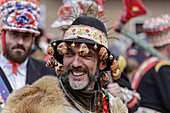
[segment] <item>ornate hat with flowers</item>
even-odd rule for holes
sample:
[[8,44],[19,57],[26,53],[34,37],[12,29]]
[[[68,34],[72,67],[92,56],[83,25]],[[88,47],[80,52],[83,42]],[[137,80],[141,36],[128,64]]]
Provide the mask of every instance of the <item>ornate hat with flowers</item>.
[[147,35],[147,39],[152,46],[155,47],[160,47],[170,43],[170,16],[168,15],[164,15],[154,18],[149,19],[144,22],[143,27],[144,30]]
[[1,18],[0,24],[1,30],[13,30],[23,32],[28,32],[36,34],[39,34],[38,28],[39,28],[40,9],[40,5],[38,1],[39,0],[2,0],[0,4],[0,20]]
[[[91,17],[85,16],[81,16],[76,19],[65,33],[64,38],[63,40],[59,40],[53,41],[49,47],[47,49],[47,53],[48,53],[53,56],[47,63],[48,68],[49,67],[53,67],[56,66],[57,68],[57,72],[59,72],[58,70],[62,71],[64,67],[60,66],[63,64],[63,56],[67,51],[67,42],[71,42],[72,43],[71,46],[73,48],[75,47],[75,43],[81,43],[79,48],[79,52],[81,56],[87,55],[89,51],[89,49],[87,45],[85,44],[90,44],[94,45],[94,49],[96,50],[99,49],[99,51],[98,55],[100,60],[106,60],[107,64],[107,67],[103,70],[99,70],[101,71],[105,71],[112,70],[112,77],[115,78],[115,79],[120,77],[120,72],[118,68],[118,64],[115,59],[114,61],[114,57],[112,54],[108,49],[108,45],[107,32],[105,27],[103,23],[98,19]],[[55,57],[55,61],[54,59]]]

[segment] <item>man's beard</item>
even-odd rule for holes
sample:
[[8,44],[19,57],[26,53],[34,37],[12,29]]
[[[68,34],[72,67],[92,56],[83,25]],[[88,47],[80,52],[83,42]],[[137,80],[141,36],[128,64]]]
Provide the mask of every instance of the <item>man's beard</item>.
[[[80,90],[84,89],[92,82],[96,82],[98,77],[99,71],[98,67],[97,70],[95,74],[94,75],[90,74],[90,72],[87,68],[79,67],[78,68],[72,67],[68,67],[67,69],[63,69],[65,70],[63,71],[61,76],[63,80],[64,80],[69,83],[72,88],[76,90]],[[74,71],[72,70],[77,71],[85,71],[88,75],[88,80],[86,82],[80,83],[74,83],[70,80],[68,74],[71,72],[69,71]]]
[[20,64],[24,62],[28,56],[31,50],[31,44],[30,47],[26,50],[27,49],[23,46],[21,45],[17,45],[13,47],[12,48],[12,49],[17,48],[23,49],[25,51],[23,55],[21,52],[15,52],[13,55],[11,48],[10,50],[9,46],[6,46],[6,52],[7,56],[10,60],[10,61],[19,63]]

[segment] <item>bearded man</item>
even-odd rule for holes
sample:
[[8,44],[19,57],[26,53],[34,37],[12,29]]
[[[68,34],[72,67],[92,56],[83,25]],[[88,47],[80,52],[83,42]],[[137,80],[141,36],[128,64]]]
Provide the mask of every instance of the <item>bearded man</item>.
[[36,80],[43,76],[44,75],[55,74],[55,71],[50,69],[45,66],[45,62],[43,61],[38,60],[30,58],[29,55],[36,35],[40,35],[38,30],[39,26],[40,12],[39,3],[37,0],[31,1],[33,0],[11,0],[5,1],[7,0],[2,0],[0,4],[0,13],[1,21],[0,19],[1,32],[1,36],[3,48],[3,50],[0,55],[0,92],[3,99],[5,101],[9,94],[13,91],[15,91],[21,88],[27,84],[31,84]]

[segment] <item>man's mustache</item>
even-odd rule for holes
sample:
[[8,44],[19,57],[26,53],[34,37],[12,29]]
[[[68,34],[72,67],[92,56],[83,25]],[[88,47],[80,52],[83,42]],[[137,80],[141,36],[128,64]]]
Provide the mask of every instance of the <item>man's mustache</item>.
[[69,71],[80,71],[89,72],[89,70],[87,68],[83,67],[75,67],[71,66],[66,69]]
[[25,52],[25,47],[21,45],[17,45],[12,48],[13,49],[23,49]]

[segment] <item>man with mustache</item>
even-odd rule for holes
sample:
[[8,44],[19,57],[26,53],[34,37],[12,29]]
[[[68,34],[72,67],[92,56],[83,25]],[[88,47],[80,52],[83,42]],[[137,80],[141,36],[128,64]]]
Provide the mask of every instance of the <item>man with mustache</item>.
[[35,36],[40,34],[38,30],[39,26],[40,12],[40,6],[38,1],[36,0],[11,0],[5,1],[7,0],[1,0],[0,7],[0,15],[1,19],[0,21],[1,31],[1,35],[3,50],[0,55],[0,92],[3,99],[5,101],[9,94],[13,91],[15,91],[21,88],[27,84],[31,84],[36,80],[43,76],[44,75],[55,74],[55,71],[46,67],[44,61],[42,61],[30,58],[29,56],[31,49],[32,44],[33,46]]
[[120,99],[114,97],[101,87],[103,82],[103,84],[109,79],[105,73],[100,81],[99,76],[99,72],[111,70],[113,79],[118,79],[120,76],[120,71],[117,62],[112,54],[108,49],[107,34],[106,29],[103,23],[99,20],[93,17],[84,16],[80,16],[75,20],[66,32],[63,40],[59,40],[53,41],[47,49],[47,53],[53,56],[47,61],[47,66],[55,69],[59,77],[46,76],[40,79],[31,85],[28,85],[23,88],[22,89],[11,94],[7,100],[6,105],[2,113],[16,113],[20,112],[25,113],[29,112],[32,113],[92,113],[127,113],[128,111],[126,107]]

